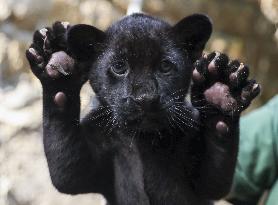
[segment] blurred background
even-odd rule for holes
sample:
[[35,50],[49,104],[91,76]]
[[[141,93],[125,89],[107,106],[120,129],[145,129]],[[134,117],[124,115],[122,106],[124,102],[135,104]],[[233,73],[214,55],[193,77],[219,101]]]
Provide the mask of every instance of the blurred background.
[[[78,203],[84,205],[102,205],[104,200],[100,195],[92,194],[71,197],[58,193],[51,184],[43,151],[41,135],[41,109],[41,88],[39,83],[30,72],[25,56],[25,52],[32,39],[32,35],[35,30],[51,24],[56,20],[68,21],[72,24],[79,23],[92,24],[101,29],[105,29],[113,22],[124,16],[132,7],[132,1],[124,0],[0,0],[0,205],[72,205]],[[233,58],[237,58],[251,66],[251,75],[257,79],[263,88],[263,92],[248,111],[263,104],[278,92],[278,59],[277,55],[278,47],[278,32],[276,27],[278,20],[278,0],[187,0],[145,0],[142,5],[144,12],[160,17],[172,23],[176,22],[185,16],[197,12],[206,13],[211,17],[214,23],[214,31],[206,49],[208,51],[216,50],[226,53]],[[92,92],[87,84],[82,90],[82,107],[89,103]]]

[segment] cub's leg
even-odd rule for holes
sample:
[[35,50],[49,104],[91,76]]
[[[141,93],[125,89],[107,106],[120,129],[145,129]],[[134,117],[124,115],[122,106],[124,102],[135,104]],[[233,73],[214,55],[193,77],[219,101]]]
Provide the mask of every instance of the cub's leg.
[[32,71],[42,84],[43,92],[43,135],[44,147],[47,160],[52,181],[55,187],[60,191],[65,193],[74,194],[93,191],[94,177],[94,161],[90,154],[82,132],[81,126],[79,122],[80,108],[80,99],[79,94],[81,87],[86,80],[87,75],[85,70],[78,66],[76,62],[69,56],[65,37],[65,33],[69,27],[68,23],[60,22],[55,22],[51,28],[44,28],[34,33],[33,42],[30,47],[26,52],[26,56],[30,64]]
[[260,86],[253,80],[248,80],[249,71],[248,67],[236,60],[229,62],[228,56],[215,52],[204,56],[195,63],[195,68],[193,72],[193,83],[191,97],[193,106],[199,110],[203,127],[202,134],[205,141],[206,150],[202,159],[199,177],[194,182],[196,191],[205,198],[216,199],[223,197],[228,193],[231,185],[237,157],[239,136],[239,121],[240,113],[250,105],[251,101],[260,93]]

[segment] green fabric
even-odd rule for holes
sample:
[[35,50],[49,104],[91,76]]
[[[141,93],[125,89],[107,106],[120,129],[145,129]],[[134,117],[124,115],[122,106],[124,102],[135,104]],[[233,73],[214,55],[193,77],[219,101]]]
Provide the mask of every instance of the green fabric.
[[278,96],[277,96],[264,106],[249,114],[241,118],[240,125],[240,142],[238,160],[232,188],[229,198],[242,202],[241,204],[256,204],[265,190],[269,190],[270,192],[266,205],[278,205],[278,179],[277,175],[278,167],[278,157],[277,153],[278,149]]
[[266,205],[277,205],[278,203],[278,180],[276,180],[276,182],[272,188],[271,189],[267,200]]

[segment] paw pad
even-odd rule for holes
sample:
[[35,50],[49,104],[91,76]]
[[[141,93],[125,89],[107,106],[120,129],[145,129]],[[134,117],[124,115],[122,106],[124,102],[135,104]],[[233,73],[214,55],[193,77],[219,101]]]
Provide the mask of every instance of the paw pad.
[[228,125],[224,122],[222,121],[218,121],[220,122],[217,122],[216,126],[216,130],[218,133],[219,137],[223,137],[225,136],[229,133],[229,129]]
[[55,96],[54,98],[54,102],[57,106],[62,108],[63,107],[65,106],[67,99],[66,95],[62,92],[58,92]]
[[197,108],[200,107],[200,102],[211,105],[217,108],[221,111],[227,114],[236,115],[240,114],[260,92],[260,86],[253,80],[248,80],[249,72],[249,68],[245,65],[236,60],[229,62],[229,58],[224,54],[214,52],[208,55],[205,55],[195,63],[192,77],[194,82],[192,88],[191,97],[192,95],[192,102]]

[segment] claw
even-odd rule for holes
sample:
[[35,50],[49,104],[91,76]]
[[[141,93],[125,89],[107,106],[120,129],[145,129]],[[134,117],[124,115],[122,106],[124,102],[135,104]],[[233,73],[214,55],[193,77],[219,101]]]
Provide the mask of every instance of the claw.
[[49,40],[47,36],[44,40],[43,47],[44,52],[49,55],[52,53],[52,48],[50,40]]
[[43,61],[43,59],[34,48],[29,48],[26,53],[27,56],[30,62],[31,60],[33,65],[33,61],[35,64],[41,64]]
[[68,23],[70,22],[61,22],[61,23],[64,27],[66,30],[70,24]]
[[254,98],[259,95],[259,94],[261,90],[261,86],[260,85],[256,83],[256,84],[253,85],[252,90],[252,97]]
[[210,53],[208,56],[207,54],[207,58],[208,62],[210,62],[215,58],[216,54],[216,52],[214,52]]
[[260,85],[253,80],[251,80],[248,85],[244,88],[243,89],[241,95],[241,101],[244,107],[247,107],[250,103],[260,92]]
[[245,84],[247,79],[249,75],[249,70],[247,66],[246,66],[242,63],[240,63],[236,71],[230,74],[229,78],[230,80],[231,86],[237,88]]
[[44,37],[46,37],[47,31],[49,31],[45,28],[43,28],[39,30],[40,34]]
[[207,59],[208,55],[207,53],[203,53],[202,56],[203,58]]
[[258,92],[260,89],[260,85],[256,83],[257,84],[254,84],[252,88],[252,92]]
[[43,43],[45,37],[42,32],[41,32],[37,30],[34,34],[33,37],[33,42],[39,47],[40,47],[44,44]]
[[35,62],[35,63],[39,64],[43,62],[43,58],[42,57],[38,55],[37,51],[33,48],[29,48],[28,51],[31,53],[32,57],[32,58]]
[[211,61],[208,66],[208,69],[210,73],[216,75],[217,73],[217,69],[215,63],[215,59]]
[[239,70],[243,69],[244,68],[244,64],[242,63],[240,63],[240,65],[238,69]]

